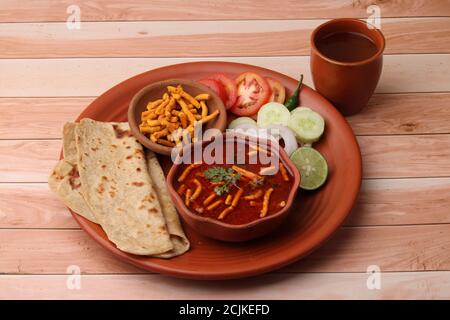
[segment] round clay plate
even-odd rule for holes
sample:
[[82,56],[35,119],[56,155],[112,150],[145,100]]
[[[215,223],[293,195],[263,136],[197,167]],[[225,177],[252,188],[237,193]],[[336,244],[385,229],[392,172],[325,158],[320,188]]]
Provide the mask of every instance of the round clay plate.
[[[247,277],[267,272],[282,267],[303,257],[319,247],[338,229],[350,211],[357,197],[361,182],[361,155],[356,139],[347,122],[329,102],[309,87],[303,86],[300,97],[300,105],[311,107],[324,117],[326,124],[325,134],[315,146],[326,157],[329,167],[329,177],[325,185],[318,190],[311,192],[299,192],[287,221],[279,228],[268,236],[244,243],[229,243],[217,241],[199,235],[184,224],[184,229],[191,243],[191,249],[184,255],[171,259],[162,259],[128,254],[119,250],[107,238],[101,227],[72,212],[74,218],[87,233],[96,241],[119,258],[138,267],[178,277],[197,279],[227,279]],[[214,73],[221,72],[234,77],[242,72],[251,71],[257,72],[261,75],[274,78],[283,84],[289,95],[296,88],[297,80],[271,70],[249,65],[225,62],[197,62],[167,66],[138,75],[121,83],[107,91],[88,106],[77,119],[90,118],[101,121],[127,121],[127,109],[133,95],[145,86],[154,82],[172,78],[184,78],[197,80]],[[171,165],[170,157],[158,157],[166,174]]]

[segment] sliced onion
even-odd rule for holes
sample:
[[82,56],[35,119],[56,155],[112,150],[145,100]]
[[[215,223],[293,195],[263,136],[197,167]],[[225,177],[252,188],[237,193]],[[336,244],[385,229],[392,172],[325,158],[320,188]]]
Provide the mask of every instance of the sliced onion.
[[284,144],[284,149],[286,153],[290,156],[298,147],[298,144],[294,134],[292,130],[287,127],[280,125],[276,124],[272,124],[265,127],[264,127],[268,132],[278,143],[281,138],[283,140]]

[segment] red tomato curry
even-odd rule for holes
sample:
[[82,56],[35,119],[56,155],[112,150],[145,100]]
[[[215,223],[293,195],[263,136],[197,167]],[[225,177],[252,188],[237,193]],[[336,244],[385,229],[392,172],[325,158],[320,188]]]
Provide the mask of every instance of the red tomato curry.
[[[272,175],[263,175],[264,171],[275,168],[268,165],[262,165],[259,160],[250,164],[250,156],[255,157],[256,152],[267,152],[270,156],[270,150],[251,146],[247,143],[245,147],[245,164],[209,164],[204,163],[190,164],[181,164],[177,176],[174,181],[175,188],[184,201],[186,206],[200,216],[214,218],[227,223],[235,225],[245,224],[276,213],[286,206],[287,198],[293,186],[294,178],[287,166],[282,163],[280,157],[278,164],[278,171]],[[235,153],[240,142],[234,141],[234,147]],[[224,163],[227,157],[224,151]]]

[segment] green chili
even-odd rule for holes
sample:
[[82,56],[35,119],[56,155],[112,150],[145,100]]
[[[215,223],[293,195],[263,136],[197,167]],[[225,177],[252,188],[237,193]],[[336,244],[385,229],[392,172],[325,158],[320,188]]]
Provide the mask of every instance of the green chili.
[[295,109],[298,106],[299,102],[299,95],[300,89],[302,85],[303,79],[303,73],[300,77],[300,79],[297,87],[292,96],[290,96],[287,100],[284,105],[286,106],[289,111],[291,111]]

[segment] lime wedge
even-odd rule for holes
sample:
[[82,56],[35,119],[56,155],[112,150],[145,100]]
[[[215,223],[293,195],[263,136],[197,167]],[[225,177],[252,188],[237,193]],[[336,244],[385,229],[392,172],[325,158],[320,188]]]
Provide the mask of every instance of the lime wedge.
[[314,190],[322,186],[325,182],[327,178],[328,174],[328,166],[326,161],[324,157],[316,150],[310,147],[305,146],[297,149],[291,154],[290,158],[293,162],[299,171],[301,176],[300,188],[307,190]]

